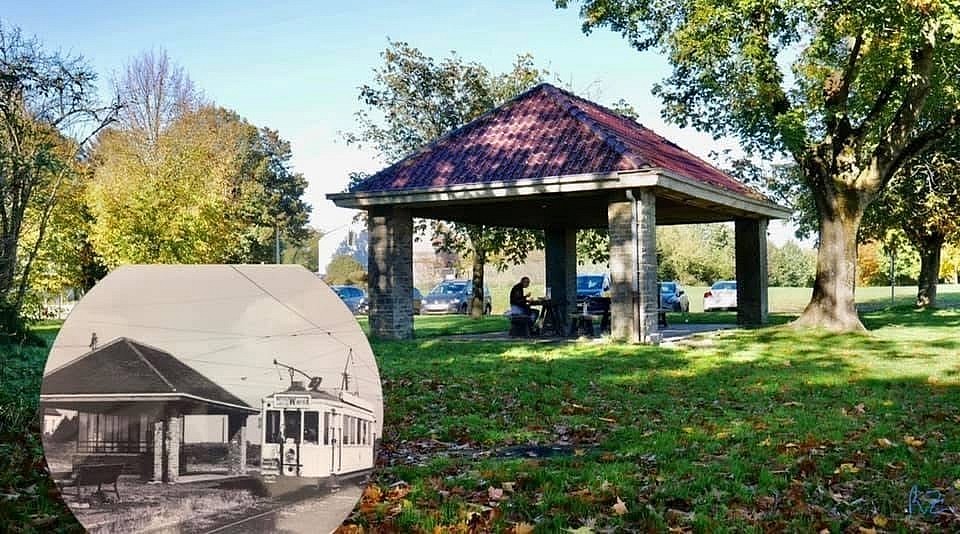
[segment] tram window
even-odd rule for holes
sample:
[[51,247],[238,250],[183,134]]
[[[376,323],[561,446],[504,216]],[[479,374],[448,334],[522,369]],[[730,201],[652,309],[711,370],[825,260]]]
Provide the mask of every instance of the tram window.
[[351,439],[350,422],[352,418],[345,415],[343,418],[343,445],[351,445]]
[[365,445],[367,444],[366,433],[366,421],[362,420],[360,420],[360,443],[361,445]]
[[280,411],[276,410],[266,410],[265,437],[266,443],[280,443]]
[[314,411],[304,411],[304,442],[307,443],[318,444],[319,426],[319,413]]
[[292,439],[297,443],[300,443],[301,433],[301,412],[298,410],[284,410],[284,436],[285,440]]
[[330,412],[324,412],[323,435],[323,445],[330,445]]

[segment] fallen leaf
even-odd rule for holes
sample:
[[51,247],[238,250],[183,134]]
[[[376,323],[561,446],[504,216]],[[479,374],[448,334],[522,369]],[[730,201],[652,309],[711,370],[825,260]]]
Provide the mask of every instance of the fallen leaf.
[[895,444],[888,439],[886,438],[878,438],[877,443],[880,447],[885,448],[889,448],[895,446]]
[[531,534],[534,530],[534,526],[528,523],[524,522],[520,522],[513,526],[513,534]]
[[782,403],[782,406],[789,407],[802,407],[803,403],[796,401],[790,401]]
[[876,534],[876,529],[872,528],[862,527],[862,526],[857,528],[859,528],[859,533],[862,534]]
[[770,438],[768,437],[759,443],[760,446],[769,447],[771,444],[772,443]]
[[881,527],[881,528],[885,527],[888,523],[888,519],[882,515],[877,515],[873,517],[873,522],[877,527]]
[[916,449],[922,448],[925,442],[922,440],[910,435],[907,435],[903,437],[905,443],[912,448],[918,448]]
[[574,449],[574,456],[584,456],[585,454],[585,450],[581,448],[576,448],[578,449]]
[[488,488],[488,494],[490,499],[493,500],[498,501],[503,499],[503,493],[504,493],[503,489],[497,488],[492,486]]
[[839,467],[833,473],[855,473],[859,472],[859,468],[857,468],[854,464],[850,463],[841,463]]
[[508,492],[513,493],[515,490],[515,483],[513,482],[503,482],[502,485],[502,489]]
[[604,491],[608,491],[612,488],[612,484],[611,484],[606,480],[604,480],[601,485],[601,490]]
[[611,507],[612,511],[615,515],[619,516],[623,515],[627,513],[627,509],[626,505],[619,496],[617,498],[617,502]]

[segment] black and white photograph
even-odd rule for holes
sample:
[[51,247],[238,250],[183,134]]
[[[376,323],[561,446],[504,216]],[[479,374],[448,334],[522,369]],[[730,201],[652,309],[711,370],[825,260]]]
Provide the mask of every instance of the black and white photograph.
[[173,532],[311,532],[334,531],[357,503],[363,479],[372,469],[382,426],[381,390],[376,363],[360,326],[332,289],[305,268],[292,265],[152,265],[118,267],[75,306],[56,338],[45,370],[40,399],[44,421],[43,442],[47,463],[68,506],[88,532],[168,531]]

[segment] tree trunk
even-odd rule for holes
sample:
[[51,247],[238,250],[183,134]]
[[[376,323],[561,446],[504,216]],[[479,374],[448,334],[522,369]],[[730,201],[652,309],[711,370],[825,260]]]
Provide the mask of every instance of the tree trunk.
[[485,253],[479,250],[475,250],[473,256],[472,293],[472,297],[469,306],[469,313],[472,319],[479,319],[483,317],[485,304],[484,293],[484,277]]
[[841,332],[865,330],[857,314],[855,299],[857,236],[860,222],[867,204],[857,191],[851,190],[840,192],[834,191],[814,192],[820,217],[820,229],[816,276],[811,300],[799,318],[793,323],[798,326],[819,327]]
[[918,284],[917,306],[923,308],[936,308],[937,287],[940,271],[941,250],[945,239],[942,235],[933,234],[915,243],[920,253],[921,267]]

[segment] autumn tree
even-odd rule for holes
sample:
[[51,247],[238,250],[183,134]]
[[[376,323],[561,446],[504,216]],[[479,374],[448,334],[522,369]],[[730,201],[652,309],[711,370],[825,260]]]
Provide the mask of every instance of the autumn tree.
[[[667,53],[674,72],[653,90],[663,103],[663,117],[681,126],[693,126],[719,136],[736,136],[746,151],[770,158],[785,155],[796,164],[795,178],[811,193],[818,217],[819,243],[816,276],[812,299],[796,323],[845,330],[862,329],[854,304],[857,233],[863,214],[903,164],[960,125],[957,84],[959,23],[955,3],[939,0],[883,0],[875,2],[748,0],[732,4],[718,0],[584,0],[581,11],[585,33],[603,26],[620,33],[640,51],[657,50]],[[556,0],[557,6],[566,7],[568,0]]]
[[96,157],[98,164],[86,194],[87,202],[95,219],[91,239],[109,266],[131,263],[229,263],[274,261],[274,234],[278,226],[287,241],[298,245],[307,235],[306,225],[309,207],[301,198],[307,184],[304,177],[289,168],[290,147],[276,131],[251,125],[234,112],[218,107],[204,106],[177,119],[166,127],[144,158],[143,138],[138,130],[119,128],[104,132],[97,146]]
[[90,138],[113,119],[116,105],[102,105],[96,93],[96,75],[82,58],[46,50],[37,39],[24,36],[19,28],[0,24],[0,318],[0,328],[7,334],[24,332],[19,318],[36,258],[46,236],[49,223],[57,208],[64,185],[74,179],[80,170],[77,161]]
[[[468,62],[455,54],[438,61],[406,43],[392,41],[382,54],[383,64],[374,70],[373,82],[360,88],[361,110],[356,113],[359,131],[343,134],[347,143],[374,148],[386,163],[391,164],[454,129],[465,124],[537,84],[547,75],[546,71],[536,68],[530,55],[519,55],[510,71],[498,74],[475,62]],[[420,235],[429,233],[440,250],[457,252],[472,258],[474,295],[471,304],[471,316],[481,317],[483,312],[483,270],[488,261],[498,268],[505,268],[509,263],[522,261],[529,251],[542,247],[542,233],[528,230],[436,221],[430,222],[418,221],[416,226]],[[366,177],[362,174],[354,174],[351,183],[355,186]]]
[[327,283],[335,285],[340,284],[354,284],[366,280],[365,267],[352,257],[347,255],[338,255],[333,257],[326,267],[326,272],[324,278]]
[[114,86],[123,106],[119,114],[119,120],[125,130],[143,135],[143,149],[154,148],[163,131],[178,119],[191,112],[196,111],[203,103],[202,95],[186,72],[170,58],[164,49],[144,52],[128,61],[120,74],[114,81]]

